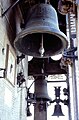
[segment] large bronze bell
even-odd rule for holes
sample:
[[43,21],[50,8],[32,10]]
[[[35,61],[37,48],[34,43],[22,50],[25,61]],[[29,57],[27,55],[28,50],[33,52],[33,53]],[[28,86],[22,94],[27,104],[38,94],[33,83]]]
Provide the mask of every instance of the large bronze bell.
[[62,112],[61,105],[60,104],[56,104],[54,110],[54,112],[52,116],[55,116],[59,117],[60,116],[64,116],[64,114]]
[[40,58],[43,57],[43,58],[55,55],[55,54],[59,54],[60,53],[66,48],[67,48],[68,43],[67,40],[66,35],[62,32],[60,30],[58,24],[58,20],[56,11],[50,4],[46,4],[42,3],[41,4],[37,4],[35,5],[31,8],[30,9],[26,18],[25,29],[20,32],[17,36],[15,40],[14,44],[17,50],[18,50],[22,53],[26,55],[28,55]]
[[47,82],[44,78],[44,76],[40,76],[36,78],[38,79],[35,80],[35,92],[37,102],[38,101],[42,101],[40,100],[45,101],[52,101],[52,100],[49,96],[47,90]]

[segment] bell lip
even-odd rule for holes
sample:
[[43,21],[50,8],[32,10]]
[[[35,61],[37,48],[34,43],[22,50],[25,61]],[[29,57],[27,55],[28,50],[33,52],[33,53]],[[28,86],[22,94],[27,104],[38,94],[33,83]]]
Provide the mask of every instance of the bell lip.
[[[66,44],[68,44],[67,36],[62,31],[53,28],[46,27],[44,26],[44,27],[36,27],[36,30],[34,28],[31,27],[24,30],[23,30],[18,34],[18,36],[15,38],[14,44],[19,38],[22,38],[25,37],[26,35],[33,34],[33,33],[40,33],[43,34],[43,33],[48,33],[49,34],[55,35],[60,38],[61,40],[64,39],[66,41]],[[30,30],[32,30],[30,31]],[[47,29],[46,29],[47,28]],[[50,32],[49,32],[50,31]],[[61,35],[61,36],[60,35]],[[62,42],[63,42],[63,41]]]
[[[51,34],[56,36],[62,40],[63,44],[62,48],[54,54],[52,54],[55,55],[63,52],[65,48],[66,49],[68,46],[68,42],[67,37],[62,31],[61,32],[59,28],[57,31],[57,29],[46,27],[48,26],[42,26],[44,27],[40,26],[42,27],[36,26],[34,27],[30,27],[23,30],[17,35],[14,41],[14,45],[15,49],[21,52],[22,51],[18,48],[17,47],[16,43],[17,45],[17,41],[18,43],[20,38],[21,39],[26,36],[34,33],[42,33],[40,34],[46,33]],[[43,58],[47,58],[47,56],[43,56]],[[41,56],[37,56],[38,58],[41,58]],[[36,31],[35,29],[36,27]],[[27,55],[29,55],[28,53]],[[64,39],[64,40],[63,41],[63,39]],[[50,57],[50,56],[49,55],[49,57]],[[52,56],[52,55],[51,55],[51,56]],[[35,57],[36,57],[36,56],[35,56]]]

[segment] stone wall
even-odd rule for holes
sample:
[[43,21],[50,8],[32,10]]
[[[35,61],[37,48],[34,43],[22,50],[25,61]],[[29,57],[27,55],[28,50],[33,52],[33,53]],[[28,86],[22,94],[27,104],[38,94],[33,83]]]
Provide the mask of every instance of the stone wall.
[[[1,16],[4,11],[12,4],[12,1],[10,0],[0,0],[0,68],[6,69],[5,76],[5,78],[0,78],[0,120],[26,120],[26,109],[25,111],[26,105],[25,97],[26,95],[26,89],[22,88],[19,88],[17,84],[17,69],[16,58],[17,60],[15,51],[13,47],[13,43],[16,36],[16,32],[17,34],[19,30],[20,32],[20,24],[18,24],[17,20],[20,21],[18,16],[14,9],[9,10],[3,17]],[[4,71],[0,71],[0,77],[4,77],[3,76]],[[10,50],[12,57],[10,61],[9,58],[10,53],[8,51]],[[17,17],[19,19],[16,19],[16,15]],[[26,70],[26,75],[27,73],[27,68]],[[8,70],[11,69],[11,71]],[[12,69],[11,67],[12,64]],[[12,71],[13,68],[13,73]],[[19,27],[16,27],[17,26]],[[7,47],[8,46],[10,47]],[[12,60],[14,61],[11,61]]]

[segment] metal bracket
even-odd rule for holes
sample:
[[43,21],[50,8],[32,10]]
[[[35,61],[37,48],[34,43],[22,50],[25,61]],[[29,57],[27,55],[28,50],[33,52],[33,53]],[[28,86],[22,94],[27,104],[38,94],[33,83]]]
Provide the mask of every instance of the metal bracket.
[[65,15],[70,12],[74,13],[75,11],[75,7],[76,3],[75,0],[59,0],[58,5],[58,10],[60,14]]
[[3,76],[0,76],[0,78],[5,78],[5,75],[6,69],[0,68],[0,71],[3,71]]
[[21,84],[24,84],[22,83],[26,81],[22,72],[21,72],[17,74],[17,83],[19,86],[20,88]]
[[73,48],[66,49],[62,55],[60,66],[61,66],[61,69],[66,69],[67,70],[68,65],[72,65],[73,64],[73,60],[78,60],[78,57],[79,56],[75,55],[76,50],[77,52],[77,47],[71,47]]
[[78,61],[78,56],[74,55],[74,52],[77,51],[77,47],[72,47],[74,48],[71,48],[67,50],[64,51],[63,56],[64,57],[71,59],[77,59]]
[[25,58],[25,55],[23,54],[19,56],[17,56],[17,63],[18,65],[20,61],[24,58]]

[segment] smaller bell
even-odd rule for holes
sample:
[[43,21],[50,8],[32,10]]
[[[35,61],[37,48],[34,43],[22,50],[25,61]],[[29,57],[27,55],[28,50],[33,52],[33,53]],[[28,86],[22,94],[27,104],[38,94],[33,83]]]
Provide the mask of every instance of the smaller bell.
[[55,116],[59,117],[60,116],[64,116],[64,114],[62,112],[61,105],[60,104],[56,104],[54,110],[54,112],[52,116]]
[[40,76],[36,78],[35,85],[35,90],[36,100],[39,101],[41,100],[46,101],[51,101],[53,100],[49,97],[47,89],[47,81],[46,81],[44,76]]
[[30,109],[31,108],[27,107],[27,117],[28,117],[32,116],[32,112],[31,114]]

